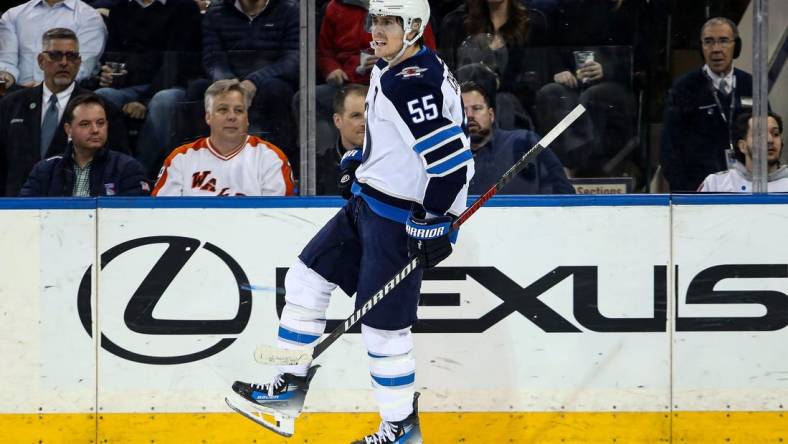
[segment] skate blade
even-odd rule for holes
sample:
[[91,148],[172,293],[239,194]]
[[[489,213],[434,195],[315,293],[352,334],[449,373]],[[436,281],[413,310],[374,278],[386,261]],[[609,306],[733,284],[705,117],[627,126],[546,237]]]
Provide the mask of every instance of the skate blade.
[[[282,436],[288,438],[292,437],[294,433],[295,417],[273,409],[255,406],[256,411],[247,411],[228,397],[224,398],[229,407],[246,418],[269,430]],[[273,421],[266,420],[266,416],[273,417]]]

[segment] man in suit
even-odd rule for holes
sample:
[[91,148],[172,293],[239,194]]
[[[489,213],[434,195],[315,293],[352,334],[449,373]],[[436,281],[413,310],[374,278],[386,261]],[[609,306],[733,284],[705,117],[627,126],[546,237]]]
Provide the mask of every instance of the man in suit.
[[750,74],[733,67],[733,61],[740,51],[741,43],[736,25],[727,18],[717,17],[707,21],[701,29],[701,44],[705,65],[686,74],[675,81],[670,91],[665,109],[661,151],[661,162],[664,174],[672,192],[695,192],[706,176],[715,172],[728,169],[734,158],[734,143],[732,135],[735,117],[752,97],[752,78]]
[[[78,41],[75,32],[65,28],[52,28],[43,34],[43,49],[36,59],[44,74],[44,81],[40,85],[10,93],[0,101],[0,196],[16,196],[35,163],[42,159],[63,153],[67,143],[67,137],[63,127],[63,113],[71,98],[90,91],[77,87],[75,80],[81,64]],[[114,107],[108,107],[109,126],[110,130],[108,145],[113,149],[128,152],[127,131],[121,113]]]

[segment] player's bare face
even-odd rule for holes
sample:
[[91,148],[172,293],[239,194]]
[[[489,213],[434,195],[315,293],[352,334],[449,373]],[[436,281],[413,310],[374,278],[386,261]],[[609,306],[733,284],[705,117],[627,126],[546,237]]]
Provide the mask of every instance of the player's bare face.
[[371,16],[371,28],[372,40],[371,45],[375,52],[375,56],[389,60],[396,56],[403,47],[403,42],[404,32],[402,23],[397,17],[391,16]]
[[210,136],[213,141],[217,143],[233,143],[238,144],[247,136],[249,123],[247,109],[245,105],[244,98],[240,92],[236,91],[231,91],[227,93],[218,96],[213,100],[211,111],[206,114],[206,120],[210,128]]

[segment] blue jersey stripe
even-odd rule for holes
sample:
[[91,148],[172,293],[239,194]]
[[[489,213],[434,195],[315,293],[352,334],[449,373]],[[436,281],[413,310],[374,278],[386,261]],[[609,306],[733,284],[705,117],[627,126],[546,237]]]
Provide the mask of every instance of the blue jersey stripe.
[[391,205],[373,197],[367,193],[364,193],[362,187],[355,181],[351,189],[354,194],[363,198],[372,211],[379,216],[397,222],[404,224],[406,223],[410,216],[410,210],[408,210]]
[[415,373],[411,373],[403,376],[391,377],[386,377],[371,375],[372,378],[378,385],[388,387],[395,387],[411,385],[415,382]]
[[439,175],[444,173],[456,167],[457,166],[470,160],[473,158],[471,151],[466,149],[465,151],[445,161],[439,163],[431,167],[426,170],[428,174],[433,175]]
[[462,140],[458,138],[456,138],[441,146],[422,155],[428,167],[432,166],[436,163],[441,161],[446,158],[450,157],[457,152],[463,150],[465,147]]
[[319,339],[320,335],[311,335],[303,333],[296,332],[285,328],[280,325],[278,332],[278,336],[283,339],[293,342],[304,344],[310,344]]
[[462,130],[459,126],[453,125],[433,135],[419,141],[414,145],[414,149],[417,153],[421,153],[426,150],[436,146],[445,141],[462,133]]

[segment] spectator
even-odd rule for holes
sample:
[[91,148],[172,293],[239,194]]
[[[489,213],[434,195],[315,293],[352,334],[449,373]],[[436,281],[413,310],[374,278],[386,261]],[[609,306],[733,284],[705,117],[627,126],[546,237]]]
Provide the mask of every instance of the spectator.
[[[192,0],[129,0],[116,3],[110,7],[108,21],[108,42],[98,82],[101,87],[96,92],[122,110],[125,115],[134,120],[144,121],[138,135],[135,156],[145,167],[150,177],[155,175],[167,153],[163,150],[171,146],[172,123],[175,118],[176,103],[185,101],[186,76],[196,77],[193,67],[199,66],[199,59],[190,60],[190,56],[198,55],[201,48],[201,16],[197,4]],[[125,68],[120,68],[119,62],[125,64]]]
[[368,88],[366,85],[350,84],[339,90],[334,99],[334,107],[333,122],[339,133],[334,146],[325,150],[316,157],[317,171],[316,191],[318,195],[338,195],[340,191],[340,180],[339,169],[340,161],[347,152],[356,149],[362,149],[365,135],[365,100]]
[[[0,101],[0,196],[16,196],[29,173],[36,162],[64,152],[68,140],[63,129],[62,117],[65,109],[72,98],[89,91],[78,87],[74,81],[81,64],[80,47],[76,34],[71,29],[55,28],[43,34],[43,49],[37,57],[39,66],[44,74],[43,84],[10,93]],[[120,111],[113,106],[107,105],[106,110],[109,123],[109,148],[128,153],[128,133]]]
[[292,172],[287,158],[278,147],[248,133],[249,122],[248,115],[251,93],[237,79],[215,81],[205,92],[205,117],[210,129],[210,136],[176,148],[166,159],[152,194],[156,196],[227,196],[231,195],[270,196],[293,195]]
[[[732,167],[728,170],[708,175],[701,185],[698,191],[707,192],[752,192],[752,179],[753,161],[751,151],[753,144],[752,124],[753,120],[751,113],[741,113],[736,120],[734,130],[734,139],[736,143],[735,155],[736,159]],[[774,113],[770,112],[767,121],[767,166],[768,170],[767,185],[768,192],[788,192],[788,166],[781,164],[783,123],[781,117]]]
[[40,36],[48,29],[59,28],[67,28],[75,32],[82,46],[82,64],[76,79],[89,78],[96,68],[97,61],[103,51],[106,38],[106,28],[102,19],[98,12],[80,0],[30,0],[5,12],[0,19],[0,76],[5,82],[5,90],[16,84],[19,87],[32,87],[44,81],[44,74],[36,61]]
[[564,164],[578,177],[602,177],[610,175],[614,168],[607,165],[625,145],[633,133],[635,103],[631,91],[624,87],[626,80],[613,77],[615,59],[603,65],[599,60],[599,51],[593,51],[595,60],[586,61],[581,67],[573,68],[574,58],[572,51],[557,49],[552,67],[554,81],[542,87],[537,93],[535,99],[535,114],[538,118],[538,129],[543,132],[551,128],[580,103],[584,105],[588,112],[560,137],[555,141],[554,150]]
[[21,197],[100,196],[110,196],[117,195],[134,196],[149,195],[150,187],[141,164],[131,156],[111,150],[106,147],[108,139],[108,121],[102,99],[94,93],[88,93],[74,98],[68,105],[65,111],[65,131],[71,141],[64,153],[38,162],[34,167],[20,193]]
[[192,86],[190,96],[198,97],[211,81],[238,78],[252,93],[254,98],[251,106],[249,119],[253,132],[266,134],[273,143],[284,148],[291,157],[296,156],[294,130],[290,115],[290,105],[299,81],[299,7],[295,0],[224,0],[209,8],[203,19],[203,65],[211,80],[198,82]]
[[[489,106],[490,102],[487,92],[473,82],[464,82],[461,87],[462,97],[470,135],[471,148],[473,152],[476,171],[469,188],[469,194],[483,194],[517,161],[532,147],[539,141],[539,137],[532,131],[524,130],[505,130],[494,127],[495,111]],[[551,151],[546,149],[502,190],[502,194],[574,194],[575,190],[569,182],[560,161]]]
[[[641,183],[645,172],[645,160],[637,148],[638,139],[633,139],[636,122],[635,80],[644,80],[636,85],[646,88],[646,45],[649,33],[643,20],[655,7],[653,2],[614,0],[577,0],[560,2],[550,15],[550,32],[548,43],[553,46],[535,69],[539,80],[533,108],[538,130],[543,132],[554,125],[580,102],[589,110],[555,141],[551,147],[565,166],[571,170],[571,175],[580,177],[633,176]],[[594,58],[585,61],[575,52],[591,51]]]
[[483,62],[495,68],[501,79],[500,91],[515,92],[517,79],[524,72],[525,50],[528,45],[539,45],[543,43],[547,25],[544,16],[536,11],[527,9],[521,0],[469,0],[446,16],[441,25],[439,53],[448,66],[454,70],[465,64]]
[[733,117],[743,109],[742,100],[752,98],[752,78],[750,74],[733,67],[733,59],[738,55],[741,43],[736,25],[727,18],[717,17],[707,21],[701,29],[701,42],[705,66],[689,72],[676,80],[670,90],[664,112],[664,125],[662,134],[661,161],[663,172],[672,192],[695,191],[708,174],[729,169],[729,159],[733,159],[734,145],[732,135]]

